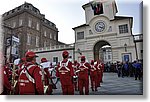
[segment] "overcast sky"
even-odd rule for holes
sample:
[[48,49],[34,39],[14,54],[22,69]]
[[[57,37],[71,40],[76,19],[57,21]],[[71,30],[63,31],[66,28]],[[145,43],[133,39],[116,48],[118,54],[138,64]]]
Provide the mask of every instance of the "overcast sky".
[[[45,14],[46,19],[50,20],[51,22],[55,23],[59,31],[59,41],[69,44],[70,43],[74,43],[75,39],[74,38],[74,30],[71,29],[73,28],[80,25],[85,24],[85,13],[83,8],[81,6],[93,0],[2,0],[0,4],[0,14],[2,14],[24,3],[25,1],[32,4],[37,8],[39,9],[42,14]],[[117,15],[120,16],[129,16],[133,17],[134,20],[133,25],[133,34],[140,34],[141,32],[140,27],[141,29],[141,24],[140,11],[141,9],[139,5],[142,0],[116,0],[118,11]]]

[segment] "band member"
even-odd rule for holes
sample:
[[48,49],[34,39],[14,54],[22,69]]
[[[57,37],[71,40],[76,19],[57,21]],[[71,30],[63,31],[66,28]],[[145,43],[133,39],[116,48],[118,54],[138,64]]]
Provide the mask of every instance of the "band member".
[[23,68],[21,70],[20,68],[19,75],[19,79],[18,77],[19,84],[18,82],[19,90],[19,94],[23,95],[24,94],[30,94],[28,95],[36,94],[40,94],[40,95],[44,94],[44,89],[42,81],[42,74],[41,70],[36,64],[36,57],[37,57],[35,53],[36,52],[28,51],[30,52],[26,52],[25,56],[26,58],[26,62]]
[[78,71],[79,64],[76,59],[73,64],[74,72],[75,75],[74,80],[74,85],[75,91],[78,91],[78,74],[77,70]]
[[62,89],[63,95],[73,95],[74,94],[74,90],[73,79],[74,73],[72,65],[72,62],[68,61],[68,57],[69,55],[68,51],[64,50],[66,51],[63,51],[62,55],[63,57],[63,61],[62,61],[59,63],[57,68],[56,69],[56,76],[60,78],[61,85]]
[[[56,85],[58,81],[55,75],[56,75],[56,72],[55,67],[57,66],[52,64],[54,63],[50,63],[50,66],[49,71],[51,76],[53,80],[51,80],[52,84],[52,89],[57,89]],[[54,76],[54,77],[53,78],[53,76]],[[54,79],[55,79],[55,80],[54,81]]]
[[91,86],[93,92],[95,88],[95,91],[97,91],[97,84],[98,86],[97,81],[97,77],[98,79],[97,72],[97,65],[94,65],[94,60],[91,60],[91,65],[90,72]]
[[48,62],[46,58],[42,58],[41,60],[41,64],[40,64],[42,67],[43,72],[44,71],[43,75],[44,73],[44,85],[47,86],[48,86],[46,93],[47,94],[52,94],[52,78],[51,80],[52,77],[50,73],[49,74],[50,62]]
[[101,60],[101,66],[102,64],[101,71],[102,77],[101,78],[101,82],[103,82],[103,78],[104,68],[104,64]]
[[7,65],[5,65],[3,71],[3,76],[4,80],[3,85],[3,90],[2,94],[5,95],[9,95],[12,90],[11,84],[9,80],[9,69]]
[[[85,56],[81,56],[81,61],[79,67],[79,73],[78,78],[79,82],[78,80],[79,84],[79,91],[80,95],[86,94],[87,96],[89,93],[89,80],[88,73],[90,68],[90,64],[86,62],[85,61]],[[83,91],[85,87],[85,94]]]
[[97,87],[100,87],[100,83],[102,80],[102,65],[100,61],[98,59],[97,64]]
[[15,95],[19,94],[19,85],[18,84],[19,72],[22,68],[23,69],[26,62],[26,58],[24,57],[22,58],[21,58],[18,65],[18,69],[16,70],[15,79],[16,81],[16,85],[14,85],[14,94],[17,94]]

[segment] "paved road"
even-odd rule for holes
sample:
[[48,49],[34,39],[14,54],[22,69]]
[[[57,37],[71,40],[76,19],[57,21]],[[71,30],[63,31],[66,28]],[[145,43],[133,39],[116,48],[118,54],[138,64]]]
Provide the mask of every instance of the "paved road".
[[[90,88],[90,90],[89,94],[92,95],[142,95],[143,93],[143,84],[142,80],[134,80],[134,77],[123,77],[125,78],[120,77],[118,78],[116,73],[104,73],[103,83],[101,83],[101,87],[99,87],[97,92],[93,92]],[[61,87],[60,82],[58,82],[57,85],[57,89],[53,90],[53,95],[61,95],[62,91],[60,85]],[[79,91],[75,91],[75,95],[79,95]]]

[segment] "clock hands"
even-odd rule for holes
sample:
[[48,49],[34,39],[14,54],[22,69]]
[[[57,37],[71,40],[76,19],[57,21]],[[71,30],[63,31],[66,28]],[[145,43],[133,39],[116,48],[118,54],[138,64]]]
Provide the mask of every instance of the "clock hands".
[[105,28],[105,26],[104,22],[97,22],[95,26],[95,30],[98,32],[102,32]]

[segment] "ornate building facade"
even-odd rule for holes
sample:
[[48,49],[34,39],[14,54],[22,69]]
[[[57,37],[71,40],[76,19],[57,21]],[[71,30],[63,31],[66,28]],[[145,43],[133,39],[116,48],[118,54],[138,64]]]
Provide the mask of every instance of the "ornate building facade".
[[[54,23],[45,18],[45,15],[40,13],[39,9],[38,9],[31,4],[25,2],[24,4],[17,7],[3,14],[3,21],[4,37],[4,41],[5,45],[7,42],[7,38],[9,38],[13,36],[19,39],[19,43],[18,47],[19,57],[23,57],[26,51],[29,49],[39,48],[44,47],[53,46],[59,44],[58,37],[58,29]],[[6,50],[8,49],[8,46],[4,45]],[[6,52],[8,52],[9,51],[4,51],[6,56]],[[15,55],[14,56],[15,58]]]

